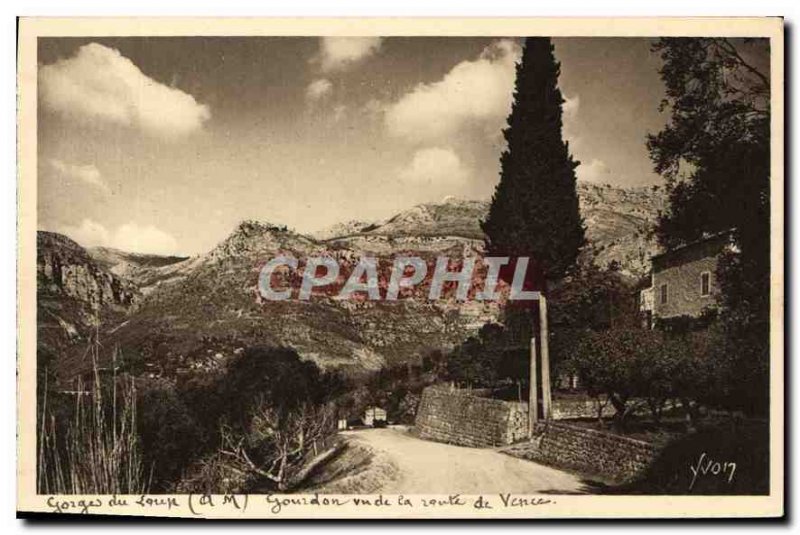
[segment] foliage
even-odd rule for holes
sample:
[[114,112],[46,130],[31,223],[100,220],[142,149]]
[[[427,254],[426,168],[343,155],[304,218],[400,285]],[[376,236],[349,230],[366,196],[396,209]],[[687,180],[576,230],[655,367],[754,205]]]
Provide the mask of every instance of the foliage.
[[550,325],[567,328],[583,327],[594,330],[601,330],[621,325],[638,324],[637,311],[637,293],[628,279],[620,273],[619,267],[613,264],[605,268],[601,268],[594,262],[594,258],[588,254],[581,257],[562,282],[551,291],[549,301]]
[[229,363],[226,374],[216,382],[216,402],[224,408],[224,417],[233,425],[248,426],[251,413],[255,406],[266,404],[272,407],[279,419],[287,418],[299,407],[305,404],[321,405],[340,394],[344,388],[343,377],[337,372],[322,372],[314,362],[300,359],[299,355],[292,348],[257,346],[247,349]]
[[216,491],[242,492],[256,489],[288,489],[309,457],[317,452],[336,428],[336,412],[334,401],[345,389],[344,379],[338,372],[323,372],[313,362],[301,360],[297,353],[290,348],[258,346],[247,349],[228,364],[225,373],[203,385],[195,384],[192,390],[205,398],[209,413],[197,417],[216,440],[215,451],[208,453],[191,468],[179,487],[185,491]]
[[621,326],[638,327],[641,323],[638,312],[637,292],[629,280],[621,273],[615,264],[602,269],[596,264],[592,255],[587,251],[559,284],[552,289],[549,299],[551,374],[556,377],[568,372],[568,362],[583,334],[589,331],[599,331]]
[[501,373],[501,363],[505,349],[502,341],[504,332],[502,326],[495,324],[486,324],[481,329],[478,336],[471,337],[457,347],[448,355],[446,378],[464,386],[479,387],[494,386]]
[[486,235],[486,251],[490,256],[530,257],[536,261],[530,270],[537,272],[534,283],[542,286],[544,279],[558,280],[573,263],[585,240],[583,223],[580,216],[575,172],[578,162],[574,161],[562,136],[562,95],[557,85],[560,67],[553,54],[553,47],[549,38],[526,38],[521,62],[517,66],[513,106],[504,135],[508,145],[501,157],[501,178],[494,194],[489,213],[481,227]]
[[192,412],[170,382],[163,380],[142,381],[141,390],[137,400],[138,428],[145,464],[152,467],[153,480],[151,490],[167,491],[180,476],[182,471],[200,450],[204,442],[203,431]]
[[660,72],[668,94],[661,108],[670,110],[670,121],[659,133],[648,136],[648,146],[656,170],[667,179],[670,210],[658,219],[657,235],[663,246],[672,248],[710,234],[730,230],[738,249],[727,252],[719,263],[717,277],[721,284],[720,317],[729,363],[740,371],[731,375],[731,388],[743,396],[738,406],[752,413],[764,413],[768,408],[769,316],[770,261],[769,257],[770,175],[770,85],[768,65],[768,41],[761,39],[732,40],[723,38],[663,38],[653,46],[664,62]]
[[320,447],[336,428],[335,413],[331,405],[313,405],[309,403],[294,406],[290,411],[281,413],[266,397],[262,397],[255,404],[252,410],[248,427],[242,433],[223,425],[221,432],[222,445],[218,453],[228,460],[233,471],[248,475],[253,484],[264,488],[269,483],[281,491],[289,489],[311,453],[316,455]]
[[[769,140],[770,84],[765,63],[768,41],[763,39],[732,40],[725,38],[661,38],[655,44],[652,49],[661,55],[663,63],[660,73],[666,89],[666,96],[661,109],[670,109],[670,121],[660,133],[648,136],[648,144],[657,172],[665,176],[670,186],[679,180],[682,173],[702,168],[709,158],[714,159],[720,148],[735,140],[746,144],[759,145]],[[730,180],[739,181],[741,176]]]
[[686,337],[672,337],[655,330],[621,327],[598,332],[587,333],[582,336],[569,363],[589,395],[599,400],[607,399],[617,411],[616,421],[621,427],[636,406],[631,402],[635,399],[644,400],[655,422],[659,422],[667,400],[684,400],[684,408],[688,410],[692,407],[691,403],[698,400],[706,375],[707,351]]
[[[599,268],[589,254],[583,256],[560,283],[553,287],[549,299],[551,373],[553,377],[573,371],[569,361],[578,343],[585,334],[614,327],[638,327],[639,323],[635,290],[616,267]],[[528,383],[530,351],[526,346],[531,334],[532,315],[529,310],[518,308],[507,308],[504,315],[504,325],[485,324],[477,337],[471,337],[447,355],[445,373],[440,375],[442,379],[456,382],[463,386],[494,387],[511,379],[520,388]]]

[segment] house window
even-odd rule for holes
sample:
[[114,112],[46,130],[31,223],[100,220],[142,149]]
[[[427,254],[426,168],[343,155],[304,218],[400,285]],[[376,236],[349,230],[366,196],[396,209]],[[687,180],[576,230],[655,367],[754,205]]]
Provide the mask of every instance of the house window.
[[703,272],[701,275],[701,296],[710,296],[710,272]]
[[668,295],[667,284],[665,283],[661,285],[659,294],[660,298],[659,300],[660,304],[667,304],[668,300]]

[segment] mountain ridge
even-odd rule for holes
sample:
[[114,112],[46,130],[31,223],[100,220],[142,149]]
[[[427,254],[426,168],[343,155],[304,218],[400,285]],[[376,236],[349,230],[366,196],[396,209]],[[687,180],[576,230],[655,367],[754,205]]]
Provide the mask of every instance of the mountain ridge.
[[[476,332],[484,323],[499,319],[499,304],[488,302],[432,302],[422,299],[407,299],[394,302],[342,301],[322,296],[308,301],[262,301],[257,290],[259,268],[268,259],[283,253],[300,258],[326,255],[351,266],[364,256],[388,257],[406,253],[430,260],[442,254],[455,258],[482,255],[483,239],[480,224],[489,202],[450,199],[418,205],[379,222],[339,226],[354,232],[346,236],[302,234],[273,223],[248,220],[239,223],[229,235],[207,253],[188,258],[141,255],[95,248],[84,253],[107,276],[115,277],[137,289],[137,297],[103,334],[111,345],[120,347],[129,362],[136,362],[140,372],[169,377],[217,371],[234,353],[254,344],[286,345],[294,347],[303,358],[313,360],[323,367],[336,367],[356,372],[421,358],[425,351],[448,349]],[[589,238],[600,262],[616,261],[633,276],[641,276],[655,244],[649,231],[660,204],[653,192],[581,184],[581,204]]]

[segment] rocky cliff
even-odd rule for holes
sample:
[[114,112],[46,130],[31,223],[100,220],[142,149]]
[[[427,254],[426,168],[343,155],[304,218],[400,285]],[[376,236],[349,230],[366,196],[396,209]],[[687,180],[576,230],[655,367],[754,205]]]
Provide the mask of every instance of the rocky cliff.
[[93,260],[86,250],[69,238],[60,234],[40,231],[37,235],[37,344],[40,365],[54,365],[69,368],[72,361],[71,352],[85,352],[90,337],[100,329],[126,316],[141,297],[135,284],[110,272]]
[[100,265],[79,245],[68,237],[56,233],[40,231],[37,235],[37,290],[41,296],[67,296],[85,304],[92,312],[108,306],[127,308],[134,304],[139,294],[135,284],[110,272]]

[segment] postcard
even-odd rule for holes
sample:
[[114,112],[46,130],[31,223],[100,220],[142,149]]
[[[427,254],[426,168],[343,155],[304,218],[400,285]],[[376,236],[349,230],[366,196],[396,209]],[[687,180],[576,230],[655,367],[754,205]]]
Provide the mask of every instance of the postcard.
[[20,18],[18,39],[18,516],[34,514],[248,519],[599,518],[783,517],[784,511],[784,47],[782,18],[406,19]]

